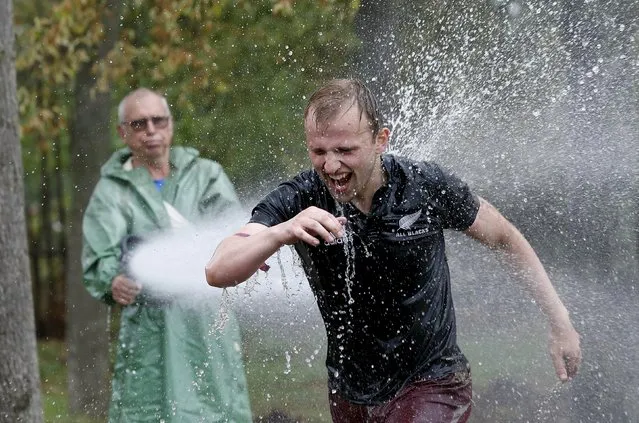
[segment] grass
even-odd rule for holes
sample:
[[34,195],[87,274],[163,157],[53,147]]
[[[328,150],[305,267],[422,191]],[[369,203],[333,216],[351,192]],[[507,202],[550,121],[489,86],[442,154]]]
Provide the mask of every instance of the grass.
[[331,421],[328,406],[328,394],[326,384],[326,368],[324,364],[326,353],[326,343],[323,326],[318,321],[316,325],[304,324],[293,324],[290,316],[281,320],[277,319],[265,325],[244,321],[244,337],[245,367],[253,413],[256,418],[267,415],[274,410],[280,410],[302,422],[313,423],[325,423]]
[[[303,423],[330,423],[327,400],[326,373],[324,364],[325,354],[325,343],[323,327],[304,324],[294,325],[289,322],[278,325],[266,324],[263,320],[261,324],[250,325],[244,332],[245,367],[253,415],[257,421],[275,411],[280,411]],[[460,334],[460,343],[472,366],[474,391],[478,397],[493,390],[496,381],[504,380],[524,383],[534,389],[543,389],[554,384],[550,361],[546,354],[544,345],[538,345],[543,332],[534,327],[526,326],[503,333],[488,332]],[[69,416],[66,379],[66,345],[60,341],[50,340],[38,342],[39,360],[45,422],[86,423],[103,423],[103,421],[80,416]]]
[[101,420],[91,419],[85,416],[71,416],[69,413],[67,387],[66,354],[66,346],[62,341],[56,340],[38,341],[38,349],[41,384],[41,391],[43,404],[44,418],[45,422],[84,423],[101,423]]
[[538,326],[534,324],[526,324],[517,328],[513,328],[495,333],[491,332],[460,334],[459,339],[460,346],[470,362],[473,376],[473,389],[479,392],[483,391],[496,379],[524,380],[531,384],[551,386],[555,383],[551,360],[546,350],[546,335],[543,326]]
[[[275,411],[281,411],[301,422],[310,423],[323,423],[330,422],[327,401],[326,374],[324,363],[323,340],[298,342],[293,345],[275,335],[265,332],[261,334],[254,333],[246,337],[244,348],[246,352],[245,369],[248,382],[250,399],[254,417],[257,421]],[[45,422],[84,423],[104,423],[102,419],[94,419],[84,416],[71,416],[69,412],[67,387],[66,348],[64,342],[57,340],[39,340],[38,346],[41,386]]]
[[274,410],[280,410],[302,422],[313,423],[331,422],[328,407],[326,377],[326,370],[324,364],[325,351],[323,338],[317,339],[317,335],[301,340],[284,339],[282,335],[267,333],[255,333],[245,337],[245,367],[249,388],[252,409],[256,418],[267,415]]

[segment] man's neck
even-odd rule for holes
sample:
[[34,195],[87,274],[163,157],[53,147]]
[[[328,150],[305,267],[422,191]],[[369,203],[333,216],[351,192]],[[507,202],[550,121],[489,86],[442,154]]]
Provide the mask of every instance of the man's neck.
[[147,169],[154,180],[164,179],[169,176],[170,170],[170,166],[168,158],[151,161],[143,161],[136,157],[132,157],[132,163],[133,167],[143,167]]
[[380,163],[379,168],[375,171],[361,196],[356,196],[350,202],[361,211],[366,214],[368,214],[372,208],[372,204],[375,193],[382,187],[386,185],[387,179],[386,171]]

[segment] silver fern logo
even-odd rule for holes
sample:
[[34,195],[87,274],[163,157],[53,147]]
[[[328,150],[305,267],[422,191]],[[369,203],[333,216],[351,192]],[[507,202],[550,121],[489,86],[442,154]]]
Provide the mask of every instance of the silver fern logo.
[[399,221],[399,229],[403,230],[407,230],[418,220],[422,213],[421,209],[416,212],[402,217]]

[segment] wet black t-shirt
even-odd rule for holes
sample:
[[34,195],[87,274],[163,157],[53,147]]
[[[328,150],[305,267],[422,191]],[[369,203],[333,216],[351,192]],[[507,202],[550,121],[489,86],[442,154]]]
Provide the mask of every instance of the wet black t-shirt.
[[255,207],[250,222],[271,226],[286,221],[310,206],[322,208],[337,216],[347,216],[346,236],[331,244],[324,242],[316,248],[301,242],[295,245],[315,296],[326,327],[328,343],[327,361],[329,388],[352,402],[371,405],[387,401],[406,383],[414,379],[437,378],[468,368],[468,363],[457,345],[455,317],[450,287],[449,272],[445,251],[443,229],[465,230],[472,224],[478,211],[479,203],[466,184],[434,163],[418,162],[391,155],[384,155],[383,164],[389,178],[387,185],[376,192],[368,216],[349,203],[337,203],[315,171],[307,171],[282,184]]

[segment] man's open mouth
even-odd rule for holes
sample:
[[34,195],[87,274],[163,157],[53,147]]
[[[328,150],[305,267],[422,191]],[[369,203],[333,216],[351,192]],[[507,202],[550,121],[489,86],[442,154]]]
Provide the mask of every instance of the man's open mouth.
[[333,177],[329,177],[329,179],[334,188],[336,192],[341,193],[345,192],[351,179],[352,174],[347,174],[349,175],[345,175],[338,178]]

